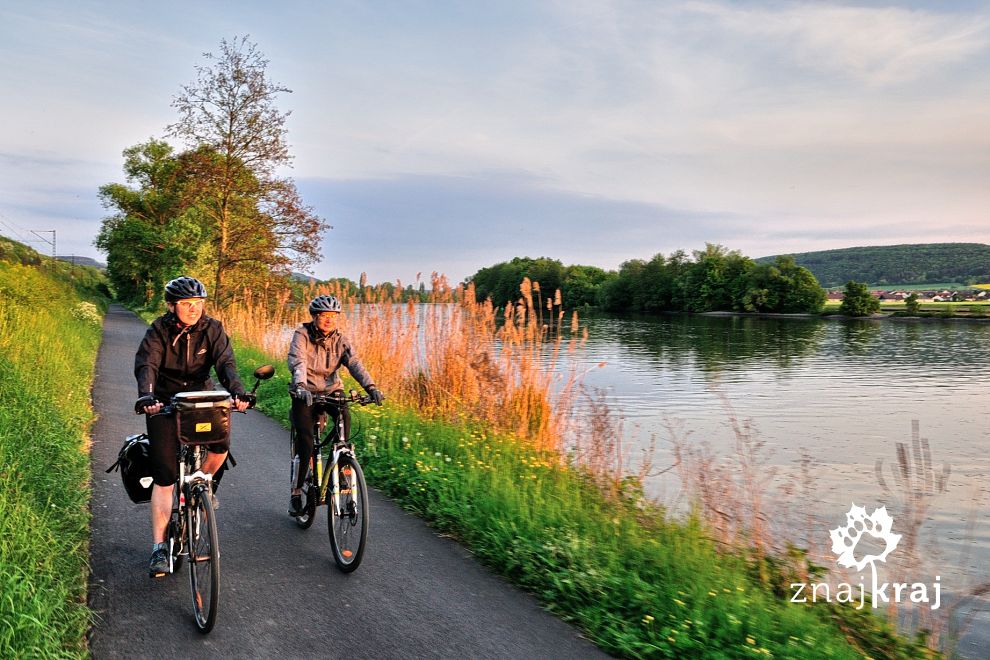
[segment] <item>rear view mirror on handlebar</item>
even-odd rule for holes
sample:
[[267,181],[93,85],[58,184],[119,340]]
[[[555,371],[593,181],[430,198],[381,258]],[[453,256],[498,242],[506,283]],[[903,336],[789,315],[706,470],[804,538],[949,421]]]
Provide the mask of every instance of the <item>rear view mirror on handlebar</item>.
[[275,368],[271,365],[264,365],[257,368],[254,372],[254,377],[259,380],[265,380],[269,379],[273,377],[275,373]]

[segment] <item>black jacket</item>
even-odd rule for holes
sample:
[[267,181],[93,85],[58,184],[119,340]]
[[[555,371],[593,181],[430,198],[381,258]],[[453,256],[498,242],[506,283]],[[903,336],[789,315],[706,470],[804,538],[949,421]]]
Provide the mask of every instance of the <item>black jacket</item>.
[[167,402],[177,392],[213,389],[209,369],[213,366],[223,387],[234,396],[244,394],[245,390],[238,376],[230,340],[220,321],[204,315],[194,326],[182,327],[173,313],[166,313],[154,321],[148,329],[135,357],[135,375],[137,380],[139,397],[153,393],[157,399]]

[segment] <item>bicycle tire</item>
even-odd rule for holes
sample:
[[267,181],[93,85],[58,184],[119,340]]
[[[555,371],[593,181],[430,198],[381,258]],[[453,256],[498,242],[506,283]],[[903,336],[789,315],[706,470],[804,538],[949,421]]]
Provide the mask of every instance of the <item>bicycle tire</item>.
[[303,490],[302,497],[306,499],[303,504],[303,513],[295,518],[296,523],[299,528],[304,530],[310,528],[314,523],[318,497],[319,499],[319,489],[314,486],[309,477],[308,477]]
[[333,501],[328,501],[328,534],[334,558],[339,570],[346,573],[356,570],[362,561],[366,545],[370,516],[366,484],[362,469],[354,457],[345,454],[340,457],[336,468],[340,476],[339,515]]
[[[295,523],[299,528],[304,530],[310,528],[314,522],[318,496],[318,488],[314,487],[314,475],[312,469],[309,469],[303,484],[303,489],[302,496],[305,500],[302,508],[303,514],[294,517]],[[290,423],[289,443],[290,453],[290,487],[295,488],[296,480],[296,476],[293,472],[293,467],[297,455],[294,444],[294,425]]]
[[203,634],[209,633],[215,625],[218,610],[220,583],[219,542],[214,509],[209,494],[209,485],[201,484],[191,489],[192,496],[189,503],[186,527],[190,584],[194,617],[197,628]]

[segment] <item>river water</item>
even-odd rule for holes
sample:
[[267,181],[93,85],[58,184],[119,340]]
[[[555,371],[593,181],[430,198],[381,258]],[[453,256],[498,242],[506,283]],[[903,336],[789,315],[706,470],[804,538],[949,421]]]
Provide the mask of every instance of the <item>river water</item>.
[[[678,315],[654,317],[586,317],[581,322],[588,330],[587,346],[571,360],[588,371],[583,382],[602,391],[611,410],[622,416],[628,446],[642,448],[655,439],[654,467],[659,469],[673,462],[670,427],[679,428],[689,447],[708,442],[713,452],[732,463],[736,438],[729,418],[752,424],[754,438],[764,443],[760,471],[775,474],[767,489],[776,492],[777,534],[828,551],[830,529],[844,524],[852,503],[871,511],[884,504],[893,520],[893,532],[904,531],[903,488],[898,488],[892,468],[897,464],[897,443],[907,443],[909,476],[918,476],[930,508],[921,530],[919,575],[910,579],[930,583],[939,574],[944,594],[957,595],[990,579],[990,368],[990,323],[947,321],[919,322],[699,316]],[[959,648],[967,656],[986,657],[990,650],[990,616],[978,614]],[[647,491],[673,506],[680,501],[679,483],[673,471],[647,480]],[[930,462],[913,463],[912,420],[930,449]],[[790,495],[774,489],[797,479],[803,482]],[[806,473],[797,468],[803,451],[813,461]],[[947,472],[944,492],[938,492],[938,479]],[[877,476],[877,461],[887,487],[885,491]],[[896,549],[887,560],[897,562]]]
[[[752,429],[752,438],[762,444],[754,472],[766,478],[765,511],[778,548],[789,540],[812,550],[820,563],[838,572],[828,530],[844,525],[852,504],[866,508],[868,514],[885,505],[895,534],[907,531],[905,488],[896,482],[897,443],[905,443],[908,475],[928,507],[918,542],[920,563],[898,579],[932,585],[937,575],[942,588],[942,616],[958,597],[990,577],[990,323],[957,321],[838,320],[691,315],[618,317],[590,315],[580,319],[588,339],[580,351],[560,353],[554,366],[563,378],[577,371],[621,421],[623,442],[633,469],[643,449],[653,446],[654,473],[674,464],[673,435],[689,448],[706,447],[729,467],[737,457],[732,421]],[[646,493],[677,511],[689,500],[676,468],[646,479]],[[963,657],[990,657],[990,613],[976,611],[957,649]],[[421,323],[425,314],[456,314],[452,306],[422,306],[416,312]],[[896,570],[899,558],[896,547],[879,570]],[[545,361],[552,364],[552,346],[546,346]],[[912,443],[912,427],[918,428],[918,443]],[[811,462],[802,471],[802,454]]]

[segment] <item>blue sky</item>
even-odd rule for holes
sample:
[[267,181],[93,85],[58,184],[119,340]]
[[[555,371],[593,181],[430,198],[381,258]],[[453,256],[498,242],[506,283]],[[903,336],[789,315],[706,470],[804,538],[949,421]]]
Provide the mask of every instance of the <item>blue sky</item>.
[[485,265],[525,254],[614,268],[623,261],[718,242],[752,256],[872,244],[941,241],[990,242],[990,12],[985,3],[615,2],[281,2],[70,2],[13,3],[0,0],[0,86],[4,98],[0,137],[0,232],[17,237],[31,230],[58,230],[59,253],[101,257],[91,244],[104,213],[95,194],[102,183],[123,180],[121,150],[161,134],[176,117],[170,101],[220,39],[249,34],[270,60],[270,77],[292,89],[278,105],[292,112],[288,125],[296,181],[304,199],[332,224],[315,275],[409,281],[436,270],[457,281]]

